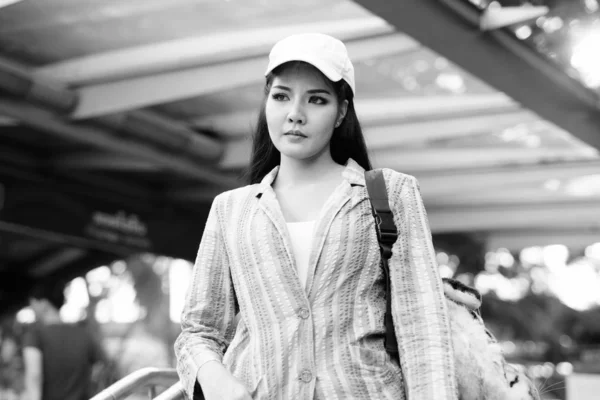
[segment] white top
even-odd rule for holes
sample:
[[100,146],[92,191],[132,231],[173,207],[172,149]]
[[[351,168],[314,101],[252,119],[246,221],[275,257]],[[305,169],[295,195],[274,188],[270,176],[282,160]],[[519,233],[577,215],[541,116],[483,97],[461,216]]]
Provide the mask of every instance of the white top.
[[298,274],[303,287],[305,287],[306,283],[309,260],[310,253],[315,221],[304,221],[302,222],[288,222],[287,225],[291,241],[293,254],[295,258]]

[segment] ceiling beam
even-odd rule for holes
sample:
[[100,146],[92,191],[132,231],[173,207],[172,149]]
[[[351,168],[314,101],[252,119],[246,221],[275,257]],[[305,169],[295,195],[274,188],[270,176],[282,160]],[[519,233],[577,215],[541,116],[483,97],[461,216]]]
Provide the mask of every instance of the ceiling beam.
[[0,0],[0,9],[11,5],[19,2],[23,0]]
[[[461,129],[469,130],[474,125],[482,126],[495,116],[499,119],[500,124],[511,123],[523,118],[525,122],[532,119],[534,114],[528,112],[502,93],[450,96],[406,97],[375,99],[357,99],[355,106],[358,117],[363,127],[375,126],[380,127],[402,125],[411,123],[420,124],[443,124],[452,129],[453,125],[449,125],[450,119],[469,118],[464,120],[458,120]],[[257,117],[257,110],[207,116],[194,119],[188,123],[196,129],[214,131],[227,138],[239,138],[246,137],[251,133]],[[427,128],[427,125],[417,125],[418,129]],[[485,130],[489,131],[495,126],[491,125]]]
[[439,54],[445,57],[497,89],[507,94],[525,107],[530,109],[545,119],[549,120],[593,147],[600,149],[600,103],[599,96],[565,73],[541,55],[536,53],[506,30],[499,30],[483,33],[476,27],[462,20],[455,12],[438,0],[402,0],[398,1],[376,0],[357,0],[365,8],[382,17],[402,31]]
[[[81,86],[125,79],[143,75],[154,74],[212,64],[218,64],[228,61],[250,58],[267,54],[274,42],[292,34],[307,32],[320,32],[337,37],[341,40],[348,41],[372,36],[392,33],[393,29],[385,20],[374,16],[339,20],[326,20],[295,25],[273,26],[242,30],[219,32],[197,37],[190,37],[100,53],[63,61],[37,68],[34,72],[36,76],[62,82],[74,86]],[[407,37],[407,43],[417,43]]]
[[[116,134],[132,136],[143,142],[152,144],[171,153],[183,155],[209,163],[219,159],[223,150],[222,143],[215,139],[191,130],[182,123],[149,110],[137,110],[126,113],[119,113],[93,119],[92,122]],[[53,110],[55,114],[62,116],[70,114],[78,102],[77,94],[73,90],[66,88],[58,83],[45,80],[36,80],[28,73],[26,68],[22,71],[14,70],[14,65],[10,64],[4,70],[4,64],[0,62],[0,91],[4,91],[12,98]]]
[[27,268],[28,275],[35,278],[40,278],[48,275],[65,266],[65,264],[69,264],[85,256],[88,250],[72,247],[67,247],[55,251]]
[[[596,150],[591,148],[575,148],[571,149],[557,148],[503,148],[491,147],[474,149],[470,148],[404,148],[398,147],[382,149],[371,152],[371,161],[375,167],[385,167],[408,173],[435,173],[441,171],[457,169],[496,167],[504,165],[527,165],[545,162],[551,162],[589,160],[597,159],[598,155]],[[239,140],[227,143],[224,155],[219,164],[221,169],[237,169],[244,168],[249,164],[251,152],[251,140]]]
[[52,112],[23,101],[10,100],[0,97],[0,113],[22,120],[24,125],[30,126],[44,132],[49,132],[57,136],[119,154],[126,154],[135,158],[155,163],[162,167],[175,171],[185,176],[204,182],[214,183],[233,188],[239,186],[239,180],[227,174],[216,170],[206,165],[202,165],[194,161],[169,152],[160,151],[154,146],[133,140],[126,136],[120,136],[114,132],[91,124],[73,124]]
[[4,146],[0,147],[0,164],[10,164],[15,165],[21,168],[24,167],[36,167],[41,165],[40,160],[38,159],[29,152],[23,151],[24,150],[2,145]]
[[[105,193],[111,193],[111,198],[116,199],[120,195],[127,196],[124,198],[132,198],[145,200],[157,196],[150,188],[146,187],[142,181],[126,181],[108,176],[106,174],[96,173],[68,166],[62,167],[52,164],[52,157],[35,157],[28,152],[9,147],[1,147],[0,152],[0,180],[8,180],[15,179],[21,181],[30,181],[37,188],[49,181],[58,190],[73,190],[86,193],[92,190],[98,190]],[[93,157],[95,153],[86,153]],[[83,189],[77,182],[83,183]]]
[[68,246],[76,246],[78,248],[110,252],[120,257],[126,257],[132,253],[132,249],[119,244],[104,242],[81,237],[64,234],[40,228],[23,225],[16,223],[0,220],[0,233],[6,232],[13,234],[46,241],[53,245]]
[[523,110],[497,114],[481,115],[424,121],[374,126],[367,126],[363,129],[368,148],[374,150],[397,146],[408,145],[425,144],[440,140],[446,140],[483,134],[488,135],[493,132],[500,132],[505,129],[516,126],[518,124],[529,123],[541,120],[534,114]]
[[600,159],[587,161],[573,162],[563,162],[540,164],[485,168],[479,168],[463,170],[453,170],[449,169],[427,172],[418,172],[417,177],[420,184],[422,193],[425,198],[433,199],[451,196],[457,193],[463,193],[493,190],[494,188],[519,187],[526,185],[537,185],[541,186],[547,181],[553,179],[561,181],[588,175],[598,174],[600,170]]
[[431,171],[441,171],[451,169],[459,169],[497,167],[505,165],[528,165],[542,163],[569,161],[592,160],[597,159],[598,155],[596,149],[586,148],[565,149],[561,148],[535,148],[531,149],[519,148],[480,147],[474,148],[433,148],[429,147],[424,149],[419,148],[413,149],[390,149],[373,152],[371,159],[374,167],[386,167],[405,172],[411,173]]
[[[526,188],[496,186],[479,192],[476,187],[470,188],[465,192],[456,192],[446,196],[440,196],[434,197],[427,193],[428,186],[419,180],[422,195],[427,206],[439,208],[445,207],[507,205],[518,203],[523,204],[536,204],[558,202],[556,201],[571,202],[575,205],[579,202],[588,202],[595,198],[600,204],[600,196],[576,196],[565,193],[560,193],[547,189],[542,186]],[[192,201],[211,202],[215,196],[223,192],[223,188],[209,188],[202,186],[196,186],[182,189],[168,191],[167,196],[178,201]]]
[[148,186],[143,180],[139,180],[132,179],[126,180],[121,178],[108,176],[102,172],[94,171],[91,172],[73,168],[66,168],[57,167],[55,176],[63,181],[68,182],[67,188],[71,182],[74,186],[80,184],[86,185],[88,191],[91,188],[98,189],[103,193],[110,193],[111,198],[116,198],[117,194],[124,196],[129,199],[134,198],[139,201],[149,201],[162,195],[161,191]]
[[585,230],[600,231],[600,203],[596,200],[588,202],[542,204],[515,204],[503,206],[483,206],[427,208],[428,216],[432,232],[438,233],[486,231],[537,229],[565,229],[585,231]]
[[169,198],[178,202],[195,202],[212,203],[212,202],[216,196],[224,191],[222,188],[214,185],[203,185],[201,186],[198,185],[194,186],[190,186],[183,188],[173,188],[167,189],[165,194],[167,198]]
[[5,71],[14,75],[14,76],[18,76],[27,75],[31,73],[32,69],[30,66],[15,61],[9,58],[4,57],[3,54],[0,54],[0,71]]
[[480,190],[476,188],[470,188],[464,192],[456,191],[449,195],[433,197],[423,195],[425,203],[430,206],[435,207],[474,206],[511,205],[516,203],[523,204],[541,204],[557,202],[567,202],[575,204],[595,200],[600,204],[600,193],[578,194],[570,193],[566,190],[560,189],[546,188],[542,182],[522,186],[507,184],[504,186],[495,186]]
[[86,152],[81,152],[57,156],[52,158],[48,163],[53,167],[59,169],[96,170],[122,170],[142,172],[152,171],[154,172],[162,169],[157,163],[146,160],[137,159],[125,154],[102,154]]
[[505,112],[521,110],[520,106],[503,93],[492,93],[488,94],[462,95],[445,95],[421,97],[410,97],[375,99],[367,99],[357,102],[356,106],[357,114],[362,124],[367,125],[382,124],[392,122],[407,122],[426,119],[439,119],[447,117],[471,116],[480,113]]
[[178,8],[196,4],[198,0],[171,0],[167,2],[162,0],[126,1],[113,2],[109,1],[96,2],[92,1],[79,2],[75,8],[68,0],[53,3],[51,9],[33,7],[28,0],[24,8],[15,10],[15,14],[20,17],[27,11],[27,19],[19,18],[1,27],[2,35],[26,35],[32,32],[46,32],[50,30],[65,27],[75,30],[82,26],[89,25],[103,26],[117,22],[133,25],[149,18],[153,19],[161,17],[165,12],[174,11]]
[[[553,163],[487,168],[464,169],[460,170],[418,171],[415,174],[419,182],[421,193],[427,205],[435,207],[454,206],[478,204],[504,204],[518,202],[528,203],[535,202],[570,201],[575,203],[579,201],[589,201],[584,198],[578,198],[562,192],[545,188],[547,182],[557,180],[561,186],[571,179],[591,175],[597,175],[600,170],[600,160],[589,160],[591,161]],[[223,190],[217,187],[210,189],[206,185],[172,189],[167,195],[177,200],[184,201],[210,201]]]
[[197,129],[218,132],[220,136],[229,139],[238,139],[247,137],[253,131],[258,115],[258,105],[255,110],[249,111],[245,110],[229,113],[216,114],[195,118],[189,121],[187,125]]
[[572,254],[581,254],[585,249],[589,245],[600,242],[600,231],[576,229],[569,230],[557,228],[559,229],[539,230],[516,230],[490,232],[486,237],[485,243],[488,251],[493,251],[501,248],[505,248],[514,253],[519,253],[522,249],[527,247],[542,246],[561,244],[567,246]]
[[13,126],[18,125],[19,121],[5,116],[1,116],[0,114],[0,127],[5,126]]
[[[71,115],[73,119],[84,119],[195,97],[263,81],[266,65],[266,54],[263,55],[177,70],[139,76],[112,82],[84,86],[77,89],[79,103]],[[400,34],[387,35],[356,40],[345,42],[354,61],[359,61],[394,54],[418,47],[417,43]]]

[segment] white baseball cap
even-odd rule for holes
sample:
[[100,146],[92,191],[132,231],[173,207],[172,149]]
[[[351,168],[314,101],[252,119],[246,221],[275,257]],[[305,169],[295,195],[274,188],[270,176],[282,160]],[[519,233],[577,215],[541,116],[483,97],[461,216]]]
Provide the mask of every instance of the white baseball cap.
[[354,95],[356,94],[354,72],[354,68],[349,58],[345,45],[339,40],[328,35],[317,33],[306,33],[289,36],[277,42],[272,49],[269,55],[269,63],[266,71],[265,76],[271,72],[277,67],[289,61],[302,61],[310,64],[318,69],[329,79],[335,83],[343,79],[348,83]]

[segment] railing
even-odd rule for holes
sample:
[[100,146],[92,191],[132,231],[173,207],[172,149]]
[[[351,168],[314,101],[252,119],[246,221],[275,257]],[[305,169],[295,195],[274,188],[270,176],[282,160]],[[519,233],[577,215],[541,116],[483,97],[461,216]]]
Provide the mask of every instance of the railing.
[[185,392],[183,387],[180,382],[173,385],[168,389],[162,393],[158,396],[153,399],[155,400],[185,400]]
[[[184,392],[175,369],[169,368],[143,368],[128,375],[102,391],[90,400],[120,400],[141,389],[147,387],[149,399],[162,400],[177,400],[184,399]],[[156,386],[168,387],[167,390],[156,397]]]

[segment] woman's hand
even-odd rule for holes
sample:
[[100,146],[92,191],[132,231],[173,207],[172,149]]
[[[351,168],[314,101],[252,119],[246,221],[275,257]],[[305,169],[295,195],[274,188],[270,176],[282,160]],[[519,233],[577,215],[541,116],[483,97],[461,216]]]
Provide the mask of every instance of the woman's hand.
[[231,374],[219,361],[212,361],[203,365],[198,372],[197,378],[203,392],[205,400],[252,400],[252,397],[242,382]]

